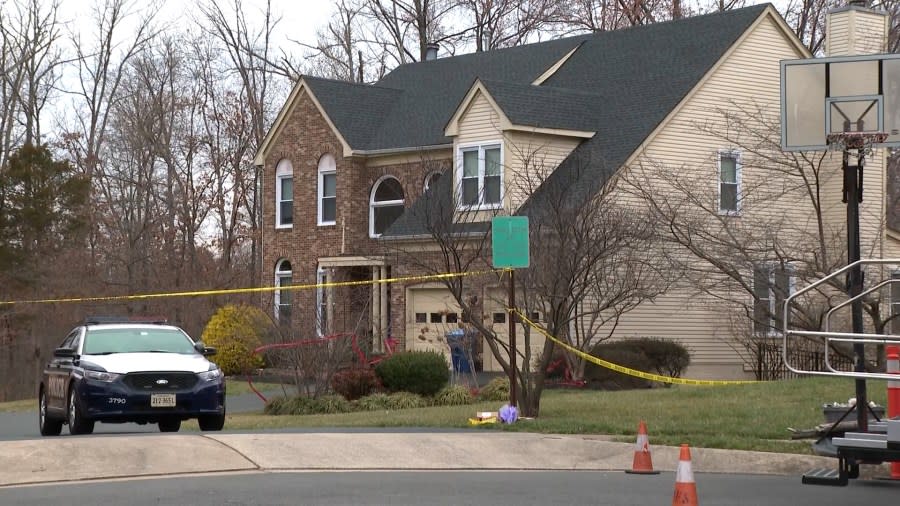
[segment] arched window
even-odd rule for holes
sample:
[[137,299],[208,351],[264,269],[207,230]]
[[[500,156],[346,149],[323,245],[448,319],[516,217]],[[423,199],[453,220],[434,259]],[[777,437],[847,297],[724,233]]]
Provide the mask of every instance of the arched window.
[[293,218],[293,170],[291,162],[286,159],[279,161],[276,167],[276,201],[275,205],[276,213],[275,224],[276,228],[288,228],[292,226]]
[[384,176],[376,182],[371,193],[370,206],[369,233],[371,237],[379,237],[404,211],[404,193],[400,182],[392,176]]
[[318,163],[318,225],[334,225],[336,221],[336,162],[334,157],[329,154],[325,154],[320,159]]
[[[278,290],[274,291],[274,297],[275,315],[278,321],[282,323],[289,323],[291,318],[291,290]],[[290,261],[283,259],[276,263],[275,274],[275,287],[281,287],[291,286],[292,282],[292,267]]]
[[436,171],[430,173],[425,177],[424,184],[424,190],[427,191],[441,178],[442,174],[441,172]]

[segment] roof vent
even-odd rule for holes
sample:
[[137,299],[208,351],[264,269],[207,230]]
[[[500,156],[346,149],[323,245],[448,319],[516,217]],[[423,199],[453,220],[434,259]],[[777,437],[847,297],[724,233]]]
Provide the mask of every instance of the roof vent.
[[848,0],[848,5],[851,6],[867,7],[868,1],[866,0]]
[[437,59],[437,55],[439,47],[439,45],[435,43],[428,43],[426,46],[425,61],[428,61]]

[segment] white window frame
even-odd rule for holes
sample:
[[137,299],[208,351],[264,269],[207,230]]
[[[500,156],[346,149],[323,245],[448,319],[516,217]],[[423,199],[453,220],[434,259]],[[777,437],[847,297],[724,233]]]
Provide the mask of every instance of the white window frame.
[[390,175],[385,175],[378,179],[373,186],[370,194],[369,207],[369,238],[375,238],[379,237],[383,234],[375,233],[375,208],[397,206],[405,206],[405,192],[404,195],[404,199],[398,200],[381,201],[377,202],[375,200],[375,194],[380,185],[385,181],[389,179],[395,180],[400,186],[402,192],[403,186],[397,177]]
[[[489,141],[461,144],[457,148],[456,175],[455,179],[459,208],[467,210],[489,210],[502,209],[505,198],[504,182],[505,178],[505,152],[502,140],[489,140]],[[500,191],[499,202],[492,204],[483,204],[485,169],[485,149],[500,148]],[[478,175],[479,185],[478,189],[479,203],[474,205],[467,205],[463,203],[463,186],[464,152],[478,150]]]
[[[317,224],[320,226],[330,226],[336,224],[337,206],[336,161],[333,155],[326,153],[319,158],[318,165],[317,202]],[[323,217],[324,181],[327,175],[334,175],[335,177],[335,209],[335,220],[325,221]]]
[[[282,267],[286,263],[292,266],[291,262],[287,259],[281,259],[276,262],[274,281],[274,286],[279,288],[283,286],[283,280],[286,278],[290,278],[293,283],[293,270],[283,270]],[[274,290],[274,314],[277,322],[281,320],[281,298],[282,290]],[[289,315],[292,311],[292,307],[289,306]]]
[[[770,337],[781,337],[782,333],[782,328],[778,323],[779,317],[783,317],[783,305],[785,300],[791,295],[795,293],[797,288],[796,269],[792,264],[783,264],[783,272],[787,273],[787,291],[782,300],[778,301],[778,295],[776,292],[776,272],[782,268],[782,264],[762,264],[754,267],[753,280],[753,285],[754,293],[756,293],[755,279],[755,271],[759,268],[766,268],[768,275],[768,285],[767,292],[768,307],[770,315],[768,322],[765,322],[767,330],[765,336]],[[754,335],[761,336],[756,331],[754,327]],[[758,323],[754,321],[754,326]]]
[[[717,158],[717,210],[720,215],[740,216],[742,208],[742,174],[741,151],[732,149],[724,149],[718,151]],[[728,210],[722,209],[722,186],[725,184],[734,184],[736,187],[736,201],[734,210]],[[735,161],[735,183],[724,183],[722,180],[722,160],[724,157],[733,158]]]
[[[283,219],[282,212],[282,203],[284,200],[282,197],[282,183],[285,179],[289,179],[293,188],[293,170],[292,163],[287,159],[283,159],[278,162],[276,168],[275,191],[276,195],[275,200],[275,229],[287,229],[292,228],[293,220],[293,204],[292,209],[291,223],[282,223]],[[293,190],[292,192],[292,202],[293,200]]]

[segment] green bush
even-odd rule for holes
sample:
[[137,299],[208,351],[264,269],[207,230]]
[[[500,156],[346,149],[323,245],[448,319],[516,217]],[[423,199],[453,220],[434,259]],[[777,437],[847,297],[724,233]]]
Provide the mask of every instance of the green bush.
[[444,355],[440,353],[431,351],[409,351],[394,354],[377,364],[376,373],[385,389],[389,392],[408,392],[418,394],[422,396],[433,396],[443,388],[449,381],[449,366]]
[[386,410],[390,409],[389,404],[389,395],[382,393],[371,394],[354,401],[354,405],[361,411],[369,411]]
[[[591,351],[592,355],[616,364],[640,371],[671,377],[679,377],[690,363],[690,354],[684,346],[673,340],[655,337],[642,337],[642,338],[600,343],[594,346]],[[602,388],[650,388],[655,382],[620,373],[588,362],[585,371],[585,378],[592,386]]]
[[248,372],[263,365],[262,357],[250,355],[252,351],[263,343],[263,338],[270,329],[271,323],[267,316],[258,308],[246,305],[229,305],[220,308],[210,319],[200,338],[206,345],[217,348],[217,353],[213,359],[226,375],[233,375]]
[[378,379],[374,371],[370,368],[355,368],[337,372],[332,378],[331,385],[333,390],[347,400],[355,400],[370,394],[379,388]]
[[300,415],[321,414],[344,413],[354,411],[350,402],[340,396],[325,396],[317,399],[302,396],[288,398],[282,397],[278,397],[271,400],[267,403],[264,409],[264,413],[271,415]]
[[690,353],[681,343],[669,339],[657,337],[644,337],[635,341],[648,358],[655,372],[661,375],[673,377],[680,377],[690,364]]
[[444,388],[436,394],[433,400],[434,405],[439,406],[444,406],[465,405],[470,404],[475,400],[469,388],[461,385],[452,385]]
[[498,377],[491,380],[479,391],[478,398],[479,400],[488,401],[505,401],[509,399],[510,389],[509,377]]
[[420,395],[408,392],[401,392],[403,391],[389,394],[387,399],[388,409],[395,410],[417,408],[428,406],[428,402]]

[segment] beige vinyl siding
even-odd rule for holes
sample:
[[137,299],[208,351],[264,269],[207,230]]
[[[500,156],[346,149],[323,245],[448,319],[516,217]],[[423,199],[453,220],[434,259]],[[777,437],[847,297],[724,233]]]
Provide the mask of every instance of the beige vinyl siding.
[[[718,206],[718,151],[736,148],[720,136],[709,132],[730,132],[719,110],[735,110],[735,105],[752,110],[759,103],[767,116],[778,117],[780,92],[779,61],[803,56],[786,38],[770,16],[765,16],[715,70],[663,129],[648,143],[645,150],[633,165],[651,169],[661,165],[673,170],[693,174],[699,187],[706,185],[709,197],[706,206]],[[734,310],[685,288],[668,293],[651,304],[646,304],[623,316],[615,336],[654,335],[676,338],[685,342],[692,352],[692,374],[703,375],[705,371],[729,370],[727,364],[739,375],[744,361],[736,352],[731,330],[722,326],[729,325]],[[783,221],[796,229],[787,233],[803,234],[808,226],[815,226],[809,205],[798,205],[798,199],[804,199],[802,191],[794,190],[785,197],[772,201],[771,197],[787,190],[770,184],[765,170],[754,166],[747,153],[742,153],[741,179],[744,192],[752,191],[761,197],[770,194],[767,204],[746,209],[734,220],[765,220],[771,222]],[[671,191],[660,180],[658,192]],[[839,169],[837,176],[826,171],[826,177],[840,180]],[[831,200],[840,203],[840,191]],[[749,326],[747,319],[734,324]],[[735,298],[751,296],[738,293]]]
[[851,11],[828,15],[826,19],[826,56],[833,56],[846,55],[850,54],[850,17]]
[[482,92],[477,91],[467,108],[460,117],[459,124],[459,133],[454,140],[455,149],[460,145],[490,141],[499,141],[502,137],[500,126],[500,116]]
[[886,48],[886,39],[888,28],[888,20],[886,15],[880,13],[850,8],[829,15],[827,23],[826,54],[832,56],[856,55],[882,53]]
[[514,131],[509,131],[506,136],[504,149],[505,153],[505,170],[507,177],[507,185],[506,201],[507,209],[517,209],[527,198],[566,157],[578,146],[582,139],[569,137]]
[[[458,134],[454,140],[454,157],[458,157],[459,146],[480,145],[496,142],[502,143],[504,171],[504,208],[508,210],[515,209],[521,204],[530,192],[529,188],[534,187],[559,165],[583,139],[574,137],[520,131],[516,130],[502,131],[500,114],[481,91],[477,91],[467,108],[460,116]],[[459,170],[459,160],[454,160],[454,172]],[[493,213],[489,212],[484,215],[487,220]],[[460,175],[456,174],[456,182]]]

